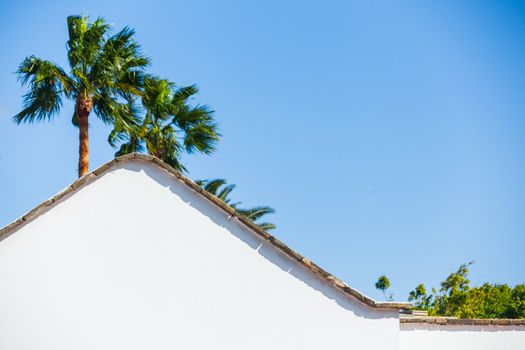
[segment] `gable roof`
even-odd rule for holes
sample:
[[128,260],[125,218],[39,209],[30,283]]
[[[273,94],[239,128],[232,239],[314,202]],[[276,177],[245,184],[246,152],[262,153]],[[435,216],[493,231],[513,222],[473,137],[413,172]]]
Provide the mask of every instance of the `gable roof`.
[[237,219],[254,233],[265,240],[273,247],[309,270],[316,276],[324,281],[334,288],[370,307],[375,308],[391,310],[400,310],[412,308],[412,304],[405,302],[383,302],[377,301],[363,294],[345,283],[295,251],[273,236],[269,234],[233,208],[216,197],[203,189],[190,179],[184,176],[174,168],[155,157],[148,155],[136,153],[133,153],[118,157],[108,162],[91,172],[78,179],[65,189],[28,212],[23,216],[0,230],[0,241],[4,239],[27,223],[31,221],[51,208],[69,195],[74,193],[83,186],[94,181],[109,170],[118,163],[134,161],[144,161],[163,169],[173,176],[199,195],[203,197],[231,217]]

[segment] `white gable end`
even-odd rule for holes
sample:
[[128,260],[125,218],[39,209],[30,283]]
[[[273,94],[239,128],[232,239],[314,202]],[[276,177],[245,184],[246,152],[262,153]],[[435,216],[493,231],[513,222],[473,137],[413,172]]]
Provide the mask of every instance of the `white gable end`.
[[144,161],[136,160],[118,164],[0,242],[0,277],[2,293],[0,300],[0,349],[19,350],[51,349],[55,350],[176,349],[399,349],[399,330],[397,310],[371,308],[336,289],[256,235],[236,219],[231,218],[206,199],[161,168]]

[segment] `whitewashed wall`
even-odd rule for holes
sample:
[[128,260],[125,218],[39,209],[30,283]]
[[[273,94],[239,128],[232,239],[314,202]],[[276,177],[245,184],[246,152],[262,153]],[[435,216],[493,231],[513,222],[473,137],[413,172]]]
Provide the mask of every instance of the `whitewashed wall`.
[[481,350],[525,350],[525,326],[483,326],[435,325],[413,324],[401,324],[400,339],[400,346],[401,350],[466,350],[470,349]]
[[0,350],[70,350],[241,349],[382,349],[399,349],[399,328],[397,312],[371,309],[331,288],[302,267],[274,250],[241,226],[161,170],[147,163],[137,161],[121,165],[0,242]]

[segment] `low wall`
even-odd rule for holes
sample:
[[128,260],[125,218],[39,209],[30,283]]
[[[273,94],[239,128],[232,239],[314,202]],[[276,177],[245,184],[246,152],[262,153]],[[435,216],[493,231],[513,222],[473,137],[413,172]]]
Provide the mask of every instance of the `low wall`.
[[494,350],[498,349],[513,350],[521,350],[525,349],[525,320],[467,320],[425,317],[423,318],[402,318],[400,321],[400,349],[403,350],[463,350],[467,349],[486,350]]

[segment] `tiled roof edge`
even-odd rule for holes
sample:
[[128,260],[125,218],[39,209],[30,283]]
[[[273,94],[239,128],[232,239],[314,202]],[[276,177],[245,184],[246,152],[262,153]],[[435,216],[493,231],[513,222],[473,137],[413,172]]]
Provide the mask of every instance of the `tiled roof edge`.
[[465,319],[450,317],[426,316],[405,316],[401,315],[399,320],[400,324],[418,324],[441,325],[464,326],[462,325],[477,326],[525,326],[525,319]]
[[[69,186],[52,197],[46,200],[31,210],[21,217],[0,229],[0,241],[6,238],[18,229],[27,223],[41,215],[70,194],[75,192],[86,184],[91,182],[97,176],[92,173],[88,173],[74,182]],[[112,163],[112,162],[106,163],[108,164]]]

